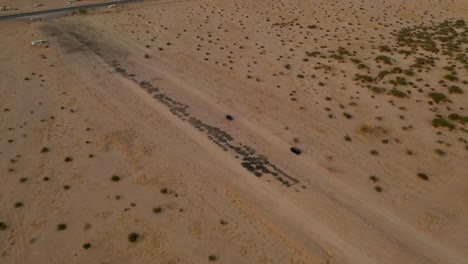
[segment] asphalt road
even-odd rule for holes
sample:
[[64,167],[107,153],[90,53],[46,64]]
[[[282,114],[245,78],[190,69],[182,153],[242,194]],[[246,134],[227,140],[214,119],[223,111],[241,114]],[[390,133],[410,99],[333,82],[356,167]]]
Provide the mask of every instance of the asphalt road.
[[100,3],[84,5],[74,6],[72,6],[61,8],[46,10],[36,11],[32,12],[20,13],[8,15],[0,16],[0,20],[5,20],[19,18],[23,18],[27,17],[44,15],[56,13],[65,12],[75,11],[81,9],[87,9],[94,8],[111,5],[111,4],[115,4],[116,5],[142,1],[144,0],[122,0],[120,1],[112,1]]

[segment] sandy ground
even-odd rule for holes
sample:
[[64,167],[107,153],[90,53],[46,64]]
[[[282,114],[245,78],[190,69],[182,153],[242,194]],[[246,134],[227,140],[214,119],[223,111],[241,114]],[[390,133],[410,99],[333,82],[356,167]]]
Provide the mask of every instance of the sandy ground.
[[[468,4],[464,1],[333,1],[149,1],[122,8],[29,23],[1,22],[0,38],[0,208],[0,263],[241,263],[464,263],[468,257],[468,192],[468,126],[462,119],[468,115],[467,20]],[[49,39],[50,47],[30,47],[30,40]],[[419,30],[439,34],[434,47]],[[302,155],[295,155],[288,150],[292,145],[301,148]],[[127,238],[133,231],[139,235],[134,244]],[[443,119],[449,128],[442,127],[433,121]],[[421,37],[426,41],[412,42],[404,39]],[[235,120],[224,119],[230,113]]]

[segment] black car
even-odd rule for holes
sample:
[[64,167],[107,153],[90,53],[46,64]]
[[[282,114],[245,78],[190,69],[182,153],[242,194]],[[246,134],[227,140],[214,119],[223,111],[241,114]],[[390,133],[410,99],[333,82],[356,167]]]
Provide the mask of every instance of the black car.
[[301,154],[301,150],[299,148],[295,147],[292,147],[290,148],[291,152],[292,152],[297,155]]

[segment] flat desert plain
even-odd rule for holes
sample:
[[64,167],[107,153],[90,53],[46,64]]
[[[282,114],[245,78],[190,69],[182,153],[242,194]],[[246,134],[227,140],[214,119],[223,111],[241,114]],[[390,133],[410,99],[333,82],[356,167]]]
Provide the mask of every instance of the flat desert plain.
[[[467,0],[355,0],[271,0],[243,0],[147,1],[110,7],[104,7],[50,19],[0,20],[0,263],[31,264],[206,263],[468,263],[468,4]],[[47,39],[49,46],[31,46],[31,40]],[[300,155],[293,154],[291,147],[299,148]]]

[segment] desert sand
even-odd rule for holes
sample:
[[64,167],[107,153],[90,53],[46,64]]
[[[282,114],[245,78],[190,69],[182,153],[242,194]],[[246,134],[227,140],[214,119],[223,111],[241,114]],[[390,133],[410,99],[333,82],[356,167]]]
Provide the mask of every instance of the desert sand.
[[[166,0],[141,2],[37,21],[0,21],[0,209],[0,263],[295,263],[467,263],[468,250],[468,3],[463,0],[443,1],[427,0],[361,1],[289,0],[262,1],[222,0],[178,1]],[[49,46],[30,46],[31,40],[48,39]],[[303,152],[296,156],[289,149],[294,146]]]

